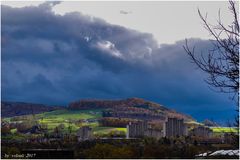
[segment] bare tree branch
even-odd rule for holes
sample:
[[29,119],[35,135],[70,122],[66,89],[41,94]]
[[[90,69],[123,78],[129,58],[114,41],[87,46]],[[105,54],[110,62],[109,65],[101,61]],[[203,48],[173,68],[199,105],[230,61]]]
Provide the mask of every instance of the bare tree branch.
[[[185,50],[190,57],[192,62],[196,64],[198,68],[207,73],[209,77],[205,81],[206,83],[222,92],[227,93],[234,93],[234,99],[238,95],[239,85],[239,25],[238,12],[236,8],[236,2],[229,0],[229,10],[233,16],[233,22],[228,25],[224,24],[221,20],[220,9],[219,12],[219,18],[216,25],[212,25],[208,23],[207,18],[207,13],[204,17],[198,8],[199,15],[204,27],[210,34],[214,38],[213,45],[214,43],[214,48],[206,53],[199,54],[195,53],[195,46],[190,50],[187,39],[184,48]],[[237,101],[238,103],[238,96]]]

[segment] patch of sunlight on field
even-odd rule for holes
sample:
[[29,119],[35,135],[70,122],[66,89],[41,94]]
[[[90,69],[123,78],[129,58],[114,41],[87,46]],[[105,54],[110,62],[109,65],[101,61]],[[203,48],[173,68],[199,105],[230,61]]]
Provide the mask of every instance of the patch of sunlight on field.
[[[87,119],[96,119],[102,117],[101,110],[60,110],[56,110],[58,111],[54,111],[42,113],[37,115],[39,123],[42,124],[46,125],[49,130],[51,131],[59,125],[62,124],[64,124],[64,131],[69,129],[69,125],[70,126],[72,131],[76,131],[78,130],[80,126],[75,124],[76,123],[71,123],[71,121],[75,121]],[[91,127],[94,128],[98,126],[98,122],[92,122],[88,123],[84,122],[80,125],[82,126],[86,125]]]
[[97,134],[107,134],[111,132],[112,131],[119,131],[126,132],[126,128],[122,128],[110,127],[103,127],[99,126],[94,128],[93,129],[94,133]]
[[[113,131],[117,131],[126,132],[126,128],[110,127],[101,127],[97,121],[90,122],[86,122],[84,121],[79,124],[75,122],[80,120],[93,119],[97,119],[101,117],[102,117],[102,110],[70,110],[62,109],[64,110],[59,110],[37,114],[35,116],[39,123],[45,125],[48,129],[49,132],[53,132],[55,128],[61,124],[65,125],[63,131],[68,133],[71,129],[72,132],[76,132],[81,126],[88,126],[92,128],[95,134],[107,134]],[[15,133],[15,130],[11,131]]]
[[13,134],[17,132],[17,131],[16,127],[15,129],[11,129],[10,132]]
[[102,115],[96,114],[92,114],[88,112],[78,111],[61,110],[56,110],[58,111],[46,112],[42,114],[40,114],[40,117],[45,118],[58,120],[75,119],[87,119],[94,118],[98,118]]
[[237,132],[237,128],[233,127],[212,127],[210,128],[214,131],[212,132],[221,133],[221,132],[224,133]]
[[120,131],[127,132],[127,129],[125,128],[116,128],[116,130]]

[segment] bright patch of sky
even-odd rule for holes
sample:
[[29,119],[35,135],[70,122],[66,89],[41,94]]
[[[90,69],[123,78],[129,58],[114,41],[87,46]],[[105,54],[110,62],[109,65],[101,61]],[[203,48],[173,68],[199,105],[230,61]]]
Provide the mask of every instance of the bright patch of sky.
[[[84,14],[101,18],[105,20],[109,23],[119,25],[136,30],[143,32],[152,33],[159,44],[174,43],[175,41],[193,37],[194,38],[210,39],[211,38],[208,32],[204,29],[201,21],[198,14],[197,9],[199,8],[203,14],[208,13],[208,18],[210,23],[215,23],[218,19],[218,14],[219,8],[221,12],[222,22],[229,24],[231,21],[232,17],[228,9],[228,1],[167,1],[155,1],[151,2],[143,1],[135,2],[137,1],[119,1],[121,2],[113,1],[98,2],[90,1],[65,1],[58,4],[53,7],[53,11],[58,14],[64,14],[68,12],[80,12]],[[38,5],[44,2],[36,1],[29,2],[23,1],[8,1],[1,3],[15,7],[21,7],[33,5]]]
[[96,46],[98,48],[101,50],[102,50],[111,55],[115,57],[122,58],[122,54],[116,49],[114,44],[109,41],[101,41],[103,42],[98,42]]

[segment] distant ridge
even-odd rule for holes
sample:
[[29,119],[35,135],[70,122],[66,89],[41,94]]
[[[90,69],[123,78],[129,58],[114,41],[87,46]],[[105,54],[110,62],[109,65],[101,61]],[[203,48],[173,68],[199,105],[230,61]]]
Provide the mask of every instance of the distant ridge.
[[[104,117],[109,117],[107,116],[114,117],[123,118],[146,119],[159,120],[163,120],[168,117],[175,117],[180,118],[191,121],[194,120],[191,116],[181,113],[157,103],[134,97],[135,98],[130,98],[118,100],[112,100],[90,99],[85,99],[73,102],[68,105],[67,109],[72,110],[98,109],[104,109]],[[1,101],[1,117],[10,117],[33,114],[37,114],[50,111],[62,109],[66,109],[65,107],[59,106],[52,106],[41,104],[28,103],[22,102],[13,102]]]
[[29,103],[21,102],[12,102],[2,101],[1,104],[1,116],[4,117],[9,117],[25,115],[32,114],[37,114],[39,113],[51,111],[56,110],[64,108],[60,106],[51,106],[40,104]]
[[74,110],[89,109],[110,109],[115,113],[113,114],[117,116],[121,113],[125,112],[125,116],[129,112],[141,113],[142,114],[144,113],[153,115],[154,114],[160,114],[164,117],[175,117],[182,118],[186,120],[194,120],[191,116],[180,113],[166,107],[157,103],[156,103],[139,98],[133,97],[135,98],[130,98],[119,100],[105,100],[89,99],[85,99],[73,102],[69,104],[68,109]]
[[218,127],[220,125],[215,122],[208,119],[206,119],[202,122],[205,126],[214,127]]

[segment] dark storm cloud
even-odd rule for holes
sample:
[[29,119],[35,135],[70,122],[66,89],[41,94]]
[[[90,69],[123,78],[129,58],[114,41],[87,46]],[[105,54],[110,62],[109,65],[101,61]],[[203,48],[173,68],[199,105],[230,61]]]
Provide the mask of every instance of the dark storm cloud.
[[[129,29],[120,26],[108,24],[104,20],[84,15],[80,13],[69,13],[62,16],[54,14],[51,10],[51,6],[56,5],[52,3],[45,3],[37,7],[13,8],[6,6],[2,6],[2,100],[23,101],[54,104],[66,104],[71,101],[83,98],[115,98],[138,97],[144,98],[158,102],[184,112],[193,114],[193,116],[204,117],[198,113],[209,109],[218,111],[225,110],[233,106],[226,95],[219,94],[211,91],[203,81],[205,75],[198,71],[186,54],[183,49],[184,41],[179,41],[171,45],[162,45],[159,47],[151,34],[142,33]],[[193,39],[189,42],[191,46],[195,45],[202,51],[207,51],[211,46],[210,42],[198,39]]]

